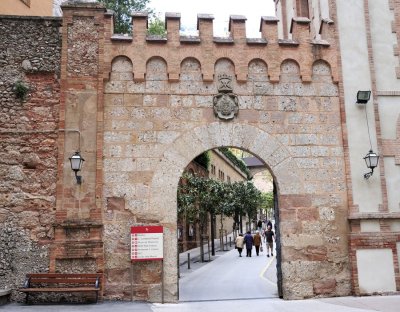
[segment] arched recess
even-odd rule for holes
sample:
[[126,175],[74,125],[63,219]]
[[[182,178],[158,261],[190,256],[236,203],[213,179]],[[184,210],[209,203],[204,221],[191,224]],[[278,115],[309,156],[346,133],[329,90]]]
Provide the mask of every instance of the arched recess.
[[329,63],[321,59],[314,62],[312,68],[312,80],[315,82],[332,82],[332,76],[331,67]]
[[235,75],[235,66],[232,60],[231,60],[227,58],[220,58],[215,62],[214,71],[216,76],[223,73],[226,74]]
[[269,80],[268,73],[268,68],[266,63],[261,59],[254,59],[249,62],[248,67],[248,79],[254,81],[267,81]]
[[111,69],[110,80],[115,81],[128,80],[132,80],[133,78],[133,64],[131,60],[131,59],[126,56],[122,55],[121,55],[114,58],[111,63]]
[[187,57],[181,62],[180,69],[181,74],[180,75],[180,80],[191,81],[202,81],[201,65],[199,61],[195,58],[191,57]]
[[151,185],[150,207],[158,214],[160,222],[164,227],[164,245],[165,295],[167,300],[177,300],[178,284],[176,260],[177,252],[177,191],[178,183],[183,171],[190,161],[203,152],[212,149],[223,146],[234,147],[249,151],[264,161],[272,174],[276,183],[279,196],[304,193],[303,182],[296,163],[291,156],[287,148],[270,134],[256,127],[245,124],[235,123],[215,122],[210,124],[197,127],[177,138],[165,151],[154,173]]
[[329,63],[325,60],[319,59],[314,62],[312,66],[312,81],[315,87],[319,89],[320,96],[338,96],[339,92],[338,86],[333,80],[332,69]]
[[164,81],[168,80],[168,71],[167,62],[163,58],[158,56],[154,56],[149,59],[146,64],[146,80],[149,81]]
[[281,68],[280,77],[280,82],[301,82],[301,75],[300,66],[295,60],[291,59],[286,59],[281,63],[280,70]]

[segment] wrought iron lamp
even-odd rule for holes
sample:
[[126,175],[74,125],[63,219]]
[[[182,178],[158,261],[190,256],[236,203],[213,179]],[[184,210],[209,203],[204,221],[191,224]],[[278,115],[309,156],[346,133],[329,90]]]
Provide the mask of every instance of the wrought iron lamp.
[[364,159],[368,168],[372,170],[371,171],[367,173],[364,174],[364,178],[367,179],[372,176],[373,172],[375,167],[377,167],[379,159],[379,155],[378,155],[372,151],[372,148],[368,153],[363,159]]
[[[374,169],[378,166],[379,159],[379,155],[378,155],[374,152],[373,152],[370,134],[369,126],[366,106],[365,108],[366,120],[369,139],[370,146],[370,150],[364,158],[366,165],[371,171],[367,173],[363,174],[365,179],[369,179],[373,174]],[[367,104],[370,98],[371,92],[372,91],[358,91],[357,94],[357,102],[355,103],[362,104]]]
[[79,152],[77,150],[74,155],[69,158],[71,166],[71,169],[74,171],[77,183],[77,184],[81,184],[82,182],[82,177],[77,175],[78,171],[80,171],[84,160],[81,156]]

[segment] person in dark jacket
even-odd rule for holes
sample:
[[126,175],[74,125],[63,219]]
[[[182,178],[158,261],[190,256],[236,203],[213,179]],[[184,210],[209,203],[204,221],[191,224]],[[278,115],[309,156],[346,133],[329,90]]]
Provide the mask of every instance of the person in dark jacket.
[[244,242],[246,246],[246,250],[247,252],[246,257],[251,257],[253,244],[254,241],[250,231],[247,231],[247,232],[244,238]]

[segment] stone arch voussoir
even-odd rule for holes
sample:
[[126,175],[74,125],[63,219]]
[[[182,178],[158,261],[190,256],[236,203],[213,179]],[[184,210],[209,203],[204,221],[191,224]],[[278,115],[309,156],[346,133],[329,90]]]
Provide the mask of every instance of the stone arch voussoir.
[[[263,160],[271,171],[277,182],[280,193],[286,194],[297,193],[303,190],[302,180],[300,178],[300,173],[295,162],[292,158],[287,148],[270,134],[256,127],[245,124],[238,124],[219,122],[204,125],[187,132],[175,140],[166,150],[154,174],[152,182],[152,206],[156,205],[159,211],[165,211],[165,217],[170,221],[171,214],[175,214],[176,206],[176,193],[178,181],[184,169],[193,159],[204,151],[223,146],[228,146],[240,148],[248,151],[254,154]],[[173,207],[166,207],[167,202],[174,205]],[[156,201],[161,197],[162,201]]]

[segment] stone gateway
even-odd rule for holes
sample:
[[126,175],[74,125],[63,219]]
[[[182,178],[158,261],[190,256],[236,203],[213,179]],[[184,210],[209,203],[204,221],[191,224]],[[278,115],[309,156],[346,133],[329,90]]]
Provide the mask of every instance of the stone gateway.
[[[346,11],[341,0],[326,7],[332,19],[322,18],[313,4],[326,1],[310,1],[310,16],[291,16],[285,8],[292,1],[277,1],[277,17],[262,17],[260,25],[261,39],[246,38],[245,17],[232,15],[229,22],[230,38],[213,37],[213,16],[198,14],[198,37],[180,36],[180,14],[166,13],[167,38],[147,36],[147,13],[132,13],[133,32],[131,37],[113,34],[113,15],[99,4],[72,2],[63,3],[63,19],[0,17],[1,100],[0,105],[1,180],[0,185],[0,287],[18,288],[26,273],[40,272],[79,273],[104,273],[102,295],[103,299],[130,300],[133,282],[133,299],[157,302],[178,300],[177,244],[177,191],[179,180],[186,166],[202,152],[219,147],[235,147],[251,152],[264,162],[274,178],[278,202],[280,246],[279,254],[281,295],[285,299],[395,292],[400,290],[400,277],[398,260],[400,211],[388,211],[387,199],[378,211],[363,212],[357,193],[362,187],[352,172],[359,172],[353,160],[353,122],[345,116],[348,111],[345,80],[341,77],[347,68],[346,47],[339,36],[342,25],[336,23]],[[131,226],[163,226],[164,267],[157,261],[136,262],[131,276]],[[386,281],[378,277],[378,289],[372,287],[367,258],[379,253],[384,259]],[[78,150],[85,160],[81,174],[83,183],[77,184],[68,159]],[[24,36],[12,35],[15,25],[28,29],[41,29],[28,35],[36,45],[23,46]],[[16,100],[12,88],[17,81],[25,82],[29,90],[24,100]],[[390,149],[390,140],[382,140],[384,154],[399,157],[398,150]],[[371,241],[367,233],[382,232]],[[161,274],[163,268],[165,289],[162,295]],[[15,290],[11,297],[17,301],[21,296]],[[379,179],[379,170],[370,180]],[[368,140],[363,133],[359,140]]]

